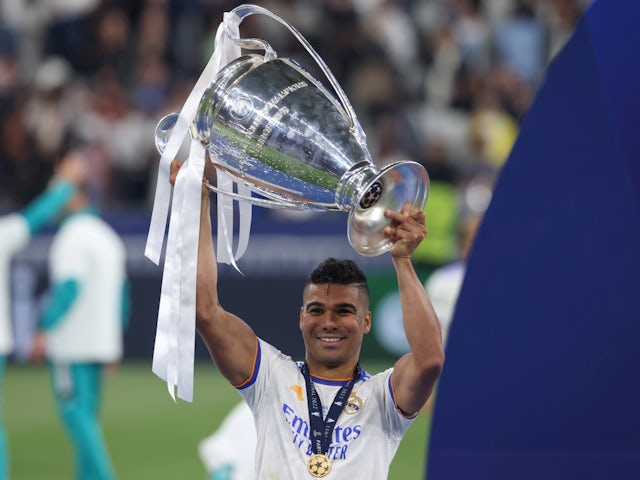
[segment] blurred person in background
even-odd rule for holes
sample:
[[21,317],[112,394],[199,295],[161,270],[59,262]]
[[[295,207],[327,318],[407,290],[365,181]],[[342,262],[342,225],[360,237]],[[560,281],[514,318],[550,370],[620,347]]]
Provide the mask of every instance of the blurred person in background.
[[105,69],[94,77],[94,90],[86,109],[79,114],[76,133],[81,142],[91,146],[91,157],[92,173],[95,173],[92,188],[97,188],[98,197],[108,206],[118,206],[145,201],[150,177],[149,171],[154,164],[155,154],[153,139],[156,120],[148,117],[140,111],[133,108],[126,91],[113,70]]
[[[60,417],[71,441],[75,458],[76,480],[107,480],[116,477],[99,421],[99,413],[105,367],[119,361],[123,354],[123,334],[128,320],[129,300],[125,250],[123,242],[112,228],[101,219],[91,203],[86,177],[66,206],[60,227],[53,240],[49,256],[50,297],[39,320],[39,330],[34,339],[32,358],[38,360],[47,357],[52,387]],[[62,168],[69,162],[86,163],[80,151],[69,153],[62,161]]]
[[443,338],[443,343],[446,347],[449,332],[455,311],[456,304],[466,271],[466,263],[474,240],[481,221],[481,216],[475,213],[471,213],[464,216],[459,225],[459,258],[454,261],[436,269],[426,280],[425,287],[431,299],[441,325]]
[[198,454],[207,472],[207,480],[252,480],[256,479],[255,470],[255,451],[257,443],[257,436],[252,412],[244,400],[236,404],[224,419],[220,426],[209,436],[202,440],[198,446]]
[[[0,405],[2,397],[2,382],[7,356],[13,351],[12,322],[12,312],[10,298],[10,276],[11,262],[16,253],[25,247],[34,234],[46,225],[55,219],[75,193],[84,173],[80,166],[74,162],[66,162],[56,173],[47,189],[18,212],[8,214],[0,217]],[[0,410],[0,480],[8,479],[9,465],[7,442],[3,427],[2,415]]]
[[62,157],[73,139],[73,126],[78,109],[75,100],[75,83],[74,74],[67,62],[62,57],[50,57],[42,62],[28,88],[14,88],[2,102],[2,109],[0,113],[0,183],[3,191],[0,201],[11,209],[20,208],[34,198],[46,188],[47,183],[52,176],[55,162]]
[[496,26],[494,34],[494,42],[498,64],[503,64],[515,73],[525,82],[529,85],[535,85],[541,81],[543,71],[546,59],[545,33],[543,27],[536,17],[535,12],[535,5],[538,1],[530,0],[516,0],[509,15]]
[[[0,205],[23,205],[43,189],[52,168],[35,148],[34,135],[46,134],[44,146],[66,138],[56,122],[38,125],[38,109],[45,108],[42,120],[54,116],[67,123],[66,113],[76,112],[72,135],[96,145],[94,158],[104,172],[94,175],[103,182],[105,207],[144,207],[149,199],[149,185],[156,176],[152,129],[159,118],[183,104],[194,76],[205,66],[222,13],[238,5],[226,0],[214,2],[194,1],[58,0],[49,2],[0,2],[0,94],[15,106],[0,110],[0,120],[11,113],[11,118],[2,124],[3,138],[16,138],[17,122],[29,121],[28,142],[0,144],[0,184],[12,186],[14,177],[24,184],[36,184],[27,180],[40,174],[41,183],[25,196],[25,189],[1,190]],[[592,0],[506,0],[360,1],[270,0],[263,5],[286,18],[293,18],[293,24],[316,46],[354,106],[365,131],[376,131],[382,107],[393,106],[398,121],[415,116],[415,137],[432,140],[431,122],[436,121],[441,132],[448,134],[447,146],[456,157],[469,156],[469,162],[488,161],[485,154],[491,154],[491,166],[499,169],[516,124],[527,111],[545,67]],[[84,105],[66,95],[43,105],[43,83],[35,78],[51,58],[64,59],[71,68],[76,83],[84,85]],[[252,18],[244,28],[254,29],[256,37],[268,39],[282,56],[305,56],[301,61],[306,67],[315,68],[287,31],[268,18],[262,23]],[[402,135],[397,151],[413,153],[411,135]],[[36,95],[40,104],[13,108]],[[490,112],[485,108],[487,95],[493,97]],[[424,162],[429,172],[434,168],[429,158]],[[499,128],[502,141],[490,132]]]

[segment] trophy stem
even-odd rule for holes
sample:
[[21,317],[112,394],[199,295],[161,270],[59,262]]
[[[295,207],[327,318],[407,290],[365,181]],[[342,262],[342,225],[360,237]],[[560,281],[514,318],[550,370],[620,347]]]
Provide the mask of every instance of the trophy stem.
[[336,202],[339,208],[344,211],[351,211],[358,203],[360,199],[366,192],[370,186],[371,181],[378,173],[370,162],[362,162],[355,165],[348,171],[344,174],[336,188]]

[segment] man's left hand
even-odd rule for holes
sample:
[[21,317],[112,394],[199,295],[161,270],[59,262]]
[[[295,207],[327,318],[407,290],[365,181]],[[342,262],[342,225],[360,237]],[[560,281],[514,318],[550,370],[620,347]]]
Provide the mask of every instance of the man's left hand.
[[385,216],[391,220],[390,225],[385,228],[384,232],[386,237],[390,239],[393,243],[390,253],[393,257],[410,257],[419,244],[427,235],[424,212],[420,210],[409,212],[410,207],[407,203],[400,213],[389,210],[385,211]]

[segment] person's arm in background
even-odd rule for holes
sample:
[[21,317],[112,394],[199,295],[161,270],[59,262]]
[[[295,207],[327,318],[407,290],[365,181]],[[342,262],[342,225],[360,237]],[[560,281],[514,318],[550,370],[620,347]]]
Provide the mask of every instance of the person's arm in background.
[[13,255],[26,245],[32,236],[54,219],[64,208],[67,203],[74,195],[76,187],[72,180],[62,177],[54,177],[49,187],[18,212],[8,214],[0,218],[0,244],[1,256],[4,261],[10,261]]
[[50,186],[42,193],[31,202],[20,212],[27,224],[29,230],[30,236],[32,236],[57,217],[75,193],[76,187],[74,183],[64,178],[54,178]]
[[[83,158],[74,152],[64,157],[57,167],[49,187],[23,209],[22,214],[26,222],[31,235],[60,216],[70,202],[78,192],[78,186],[86,180],[87,170]],[[40,331],[49,329],[56,325],[69,309],[77,297],[80,289],[80,284],[78,280],[69,278],[52,286],[50,299],[38,322],[38,331],[34,338],[31,356],[35,359],[40,359],[44,356],[45,342],[44,336]]]
[[[53,220],[65,207],[67,203],[75,193],[77,184],[82,178],[83,173],[77,162],[74,160],[69,162],[64,168],[60,168],[52,179],[48,188],[23,208],[19,211],[0,217],[0,322],[11,322],[11,311],[9,293],[10,269],[11,261],[15,254],[27,245],[32,236]],[[5,344],[8,342],[11,349],[11,341],[4,338]]]
[[80,283],[74,279],[68,279],[57,283],[52,287],[49,300],[46,307],[38,320],[37,331],[34,336],[31,351],[31,359],[37,361],[44,359],[46,346],[46,341],[45,332],[57,325],[69,310],[78,296],[80,289]]
[[19,212],[27,224],[31,236],[48,224],[56,219],[76,193],[79,185],[86,180],[87,172],[86,166],[82,157],[74,152],[64,158],[57,167],[47,189],[39,195]]
[[56,169],[47,189],[40,194],[18,212],[13,213],[0,217],[0,261],[10,261],[12,256],[27,244],[31,237],[60,214],[70,200],[76,193],[78,185],[85,180],[87,173],[83,160],[76,154],[69,154]]

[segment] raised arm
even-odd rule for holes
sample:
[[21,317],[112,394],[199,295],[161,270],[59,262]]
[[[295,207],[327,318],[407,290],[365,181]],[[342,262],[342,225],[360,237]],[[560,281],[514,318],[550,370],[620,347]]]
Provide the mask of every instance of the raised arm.
[[[196,291],[196,325],[198,332],[205,343],[214,361],[221,372],[232,385],[240,385],[251,376],[257,351],[257,338],[254,332],[245,322],[235,315],[226,311],[220,304],[218,296],[218,268],[213,244],[209,192],[203,187],[201,207],[201,217],[198,256]],[[174,161],[171,166],[171,180],[174,184],[180,164]]]
[[385,212],[386,216],[392,220],[385,233],[394,243],[390,251],[396,272],[401,304],[404,327],[411,351],[400,358],[396,363],[391,378],[396,404],[405,415],[410,416],[418,412],[427,401],[442,370],[444,362],[444,354],[441,329],[436,313],[426,292],[414,269],[410,256],[426,235],[424,212],[420,211],[409,213],[406,208],[403,212]]

